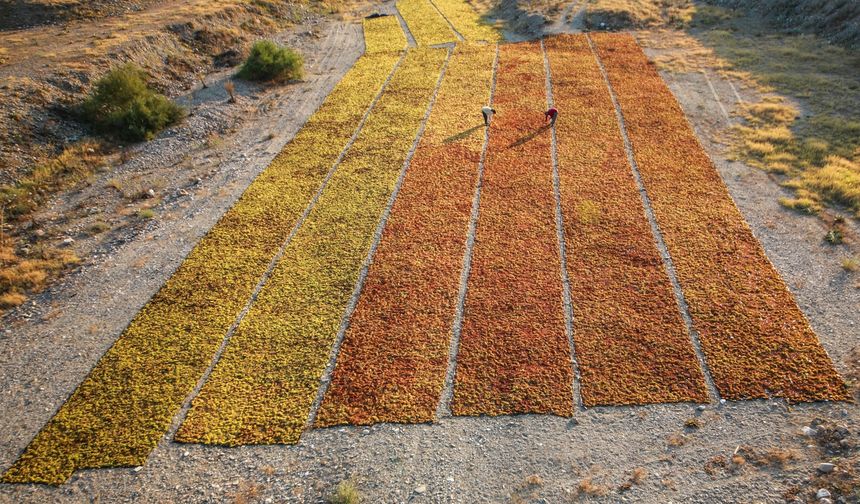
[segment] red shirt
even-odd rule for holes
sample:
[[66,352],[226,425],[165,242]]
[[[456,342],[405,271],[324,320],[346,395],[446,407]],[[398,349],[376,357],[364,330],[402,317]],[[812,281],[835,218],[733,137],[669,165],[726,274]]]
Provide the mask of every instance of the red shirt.
[[550,117],[555,117],[558,113],[557,109],[553,107],[554,108],[551,108],[545,112],[545,116]]

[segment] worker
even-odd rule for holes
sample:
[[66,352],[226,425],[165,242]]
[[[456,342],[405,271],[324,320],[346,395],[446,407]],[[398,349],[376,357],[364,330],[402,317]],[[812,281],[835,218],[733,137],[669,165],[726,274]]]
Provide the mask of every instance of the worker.
[[485,126],[488,126],[491,115],[496,113],[495,109],[494,109],[487,105],[482,108],[482,113],[484,121]]
[[553,126],[558,116],[558,110],[554,107],[550,107],[545,113],[545,120],[549,120],[550,122],[550,126]]

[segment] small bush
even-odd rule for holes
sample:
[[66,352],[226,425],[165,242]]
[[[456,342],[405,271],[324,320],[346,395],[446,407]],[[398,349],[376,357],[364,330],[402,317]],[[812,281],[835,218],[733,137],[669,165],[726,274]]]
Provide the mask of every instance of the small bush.
[[303,75],[303,59],[298,53],[289,48],[280,46],[274,42],[267,40],[263,40],[255,43],[251,50],[250,54],[237,75],[239,77],[247,80],[260,81],[286,81],[300,79]]
[[127,64],[112,70],[98,81],[91,95],[82,105],[82,115],[99,131],[116,135],[124,139],[134,141],[149,140],[164,128],[176,123],[185,115],[184,109],[147,86],[145,73],[133,64]]
[[339,483],[333,495],[328,500],[330,504],[359,504],[361,500],[360,495],[355,485],[350,480],[344,480]]
[[837,227],[832,227],[825,236],[825,241],[832,245],[837,245],[843,243],[844,237],[842,230]]

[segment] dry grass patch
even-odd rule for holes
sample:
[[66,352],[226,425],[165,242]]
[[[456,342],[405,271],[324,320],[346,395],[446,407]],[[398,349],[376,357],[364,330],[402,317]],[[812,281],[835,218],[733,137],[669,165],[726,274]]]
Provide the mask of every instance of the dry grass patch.
[[605,496],[609,494],[611,490],[608,485],[595,481],[594,477],[590,476],[580,481],[577,486],[576,491],[577,495],[592,496]]
[[106,151],[101,143],[93,141],[85,141],[68,146],[60,155],[36,164],[28,175],[11,184],[0,184],[0,207],[9,221],[23,218],[41,205],[53,194],[89,177],[97,167],[104,162]]
[[245,480],[241,480],[234,496],[233,504],[247,504],[258,501],[262,491],[265,487],[262,483]]
[[688,438],[682,434],[674,433],[669,435],[666,439],[667,445],[674,448],[679,447],[684,445],[688,442]]
[[25,248],[17,248],[15,240],[4,232],[2,212],[0,210],[0,311],[12,308],[23,304],[29,295],[42,291],[46,286],[51,275],[55,274],[72,265],[78,264],[81,260],[70,250],[63,250],[40,244]]
[[786,187],[795,190],[796,196],[783,202],[786,206],[806,212],[816,212],[825,204],[846,208],[860,218],[860,120],[860,94],[856,70],[860,62],[856,53],[814,37],[768,33],[751,34],[739,24],[730,21],[713,30],[696,35],[726,67],[745,73],[747,80],[762,90],[790,97],[802,107],[803,113],[779,96],[768,96],[761,102],[744,106],[741,112],[746,124],[738,129],[738,150],[743,160],[766,171],[789,176]]
[[328,499],[329,504],[359,504],[361,501],[361,496],[355,484],[349,480],[344,480],[339,483],[332,495]]
[[702,427],[703,425],[702,421],[700,419],[694,418],[688,418],[684,423],[684,427],[688,429],[691,429],[696,430]]
[[785,469],[789,463],[798,459],[798,455],[796,451],[778,447],[758,448],[742,445],[737,448],[733,456],[732,461],[738,465],[743,465],[744,462],[738,463],[742,460],[760,468]]
[[625,482],[620,485],[618,490],[622,493],[631,489],[634,485],[638,485],[642,484],[647,477],[648,473],[646,469],[642,467],[635,467],[632,471],[629,477]]
[[795,196],[779,200],[783,206],[805,213],[817,213],[826,204],[842,207],[860,218],[860,146],[849,158],[828,153],[840,146],[816,137],[801,138],[795,135],[796,123],[799,113],[797,108],[780,99],[771,97],[762,102],[743,106],[741,114],[746,123],[735,128],[738,139],[734,148],[735,154],[750,165],[772,173],[788,176],[782,185],[794,191]]
[[585,22],[587,27],[593,29],[606,29],[615,30],[636,28],[665,27],[681,28],[689,25],[701,7],[697,8],[691,0],[602,0],[589,2],[586,8]]

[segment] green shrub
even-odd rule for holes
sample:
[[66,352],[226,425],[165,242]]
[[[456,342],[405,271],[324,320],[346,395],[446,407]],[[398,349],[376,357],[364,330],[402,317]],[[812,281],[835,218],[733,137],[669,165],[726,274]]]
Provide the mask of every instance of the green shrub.
[[91,95],[82,105],[83,116],[99,131],[116,135],[124,139],[135,141],[152,139],[160,130],[179,121],[185,114],[184,109],[147,86],[145,73],[133,64],[127,64],[113,69],[97,82]]
[[303,59],[298,53],[287,47],[283,47],[269,40],[263,40],[255,43],[251,50],[250,54],[237,75],[239,77],[247,80],[260,81],[284,81],[300,79],[303,75]]
[[832,227],[825,236],[825,241],[832,245],[837,245],[843,243],[844,239],[844,235],[842,230],[836,227]]

